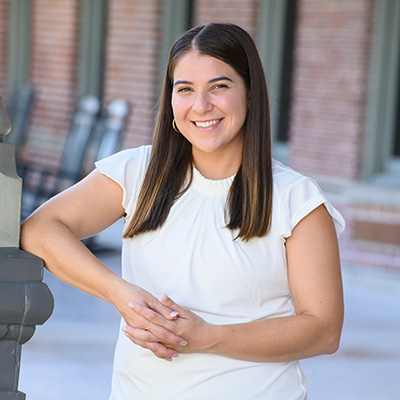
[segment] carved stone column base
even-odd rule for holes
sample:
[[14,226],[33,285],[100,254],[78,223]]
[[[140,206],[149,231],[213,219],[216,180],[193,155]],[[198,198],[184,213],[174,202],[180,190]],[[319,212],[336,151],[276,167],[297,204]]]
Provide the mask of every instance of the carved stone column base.
[[31,338],[35,331],[35,325],[43,324],[52,313],[54,304],[53,298],[47,286],[42,282],[43,276],[43,261],[32,255],[17,248],[0,248],[0,400],[25,400],[25,394],[18,391],[18,385],[21,357],[21,346]]
[[12,392],[2,391],[0,390],[0,400],[26,400],[26,394],[18,391],[16,392]]

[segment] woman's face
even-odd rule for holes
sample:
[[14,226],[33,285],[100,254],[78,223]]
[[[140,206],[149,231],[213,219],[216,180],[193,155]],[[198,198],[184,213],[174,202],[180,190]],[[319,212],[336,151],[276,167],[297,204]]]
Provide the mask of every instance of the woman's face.
[[228,64],[211,56],[201,55],[198,51],[194,50],[185,54],[178,60],[174,72],[172,99],[172,107],[177,127],[182,134],[192,145],[194,161],[212,154],[226,159],[230,157],[239,157],[241,163],[243,144],[244,128],[248,107],[248,94],[242,77]]

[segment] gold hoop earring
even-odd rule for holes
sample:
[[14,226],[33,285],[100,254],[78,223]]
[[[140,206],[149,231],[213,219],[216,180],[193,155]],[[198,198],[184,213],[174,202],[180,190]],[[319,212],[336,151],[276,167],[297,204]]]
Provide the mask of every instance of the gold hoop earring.
[[181,133],[177,127],[176,124],[175,119],[173,119],[172,124],[172,126],[175,132],[176,131],[177,133]]

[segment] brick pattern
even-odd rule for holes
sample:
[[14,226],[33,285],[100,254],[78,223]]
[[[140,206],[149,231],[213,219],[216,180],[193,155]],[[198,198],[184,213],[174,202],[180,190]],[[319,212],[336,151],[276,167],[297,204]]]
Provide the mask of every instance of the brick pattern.
[[400,271],[400,206],[397,204],[387,204],[380,202],[368,202],[350,201],[347,198],[341,209],[347,222],[347,228],[341,240],[341,254],[343,262],[363,266]]
[[36,90],[36,94],[33,108],[27,145],[25,149],[25,158],[35,163],[50,166],[55,166],[59,164],[65,138],[69,130],[74,108],[76,102],[75,91],[77,52],[78,12],[78,0],[69,1],[61,0],[35,0],[33,5],[32,26],[32,84]]
[[[364,221],[354,220],[355,232],[355,236],[361,240],[379,243],[384,243],[392,245],[400,246],[400,224],[375,222]],[[399,217],[396,214],[395,217]]]
[[194,24],[197,25],[213,22],[224,22],[237,24],[247,31],[254,39],[256,34],[257,20],[257,0],[195,0],[194,14],[195,12]]
[[335,1],[299,0],[294,61],[295,66],[293,84],[290,137],[291,137],[291,163],[293,167],[304,172],[317,172],[324,175],[337,176],[346,179],[354,179],[359,177],[360,169],[363,127],[369,54],[371,35],[373,0],[339,0]]
[[[338,0],[334,1],[298,0],[298,13],[295,44],[290,135],[291,164],[296,169],[309,175],[330,176],[349,181],[358,179],[360,167],[368,65],[371,36],[373,0]],[[76,98],[76,75],[79,11],[79,0],[34,0],[33,5],[31,82],[37,89],[25,156],[29,161],[54,166],[58,164],[63,147],[63,142],[69,129]],[[122,147],[126,148],[150,143],[154,116],[159,93],[158,76],[161,11],[161,0],[109,0],[105,65],[104,104],[117,97],[127,99],[133,107]],[[347,220],[347,230],[341,235],[340,244],[343,262],[392,269],[400,271],[400,245],[393,241],[382,243],[380,232],[362,232],[367,226],[382,229],[385,235],[398,231],[400,212],[398,207],[387,208],[379,204],[360,204],[343,194],[330,199]],[[237,23],[256,38],[258,17],[257,13],[259,1],[255,0],[196,0],[194,6],[194,25],[215,21]],[[8,0],[0,0],[0,94],[6,90],[7,28]]]
[[355,265],[361,268],[365,267],[369,267],[396,272],[400,273],[400,247],[389,244],[358,240],[356,240],[349,242],[341,242],[341,255],[343,263],[350,265]]
[[122,148],[131,147],[150,143],[156,103],[158,99],[157,81],[158,77],[158,55],[160,39],[160,2],[156,0],[141,1],[137,0],[111,0],[109,4],[108,17],[108,33],[106,49],[105,98],[106,102],[116,97],[127,99],[131,104],[133,108],[124,137]]
[[[332,2],[325,2],[317,0],[299,0],[295,44],[290,135],[291,164],[296,169],[307,174],[323,176],[332,176],[346,181],[359,179],[362,151],[369,54],[372,37],[371,32],[374,0],[339,0]],[[355,201],[344,193],[335,205],[343,214],[347,222],[347,227],[340,240],[341,256],[344,263],[395,270],[400,271],[400,245],[395,237],[400,229],[400,207],[384,206],[385,202],[363,203]]]
[[4,103],[6,95],[7,87],[7,62],[6,64],[7,56],[7,44],[8,36],[7,38],[8,24],[8,0],[0,0],[0,95],[3,99]]

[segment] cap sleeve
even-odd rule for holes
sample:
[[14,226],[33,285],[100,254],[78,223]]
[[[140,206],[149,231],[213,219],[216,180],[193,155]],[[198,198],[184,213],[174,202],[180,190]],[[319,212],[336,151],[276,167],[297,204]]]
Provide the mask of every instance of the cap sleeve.
[[128,220],[134,211],[138,194],[146,172],[151,152],[151,146],[143,146],[137,148],[125,150],[119,152],[113,155],[98,161],[95,164],[96,168],[104,175],[113,180],[120,185],[123,190],[123,194],[122,205],[125,210]]
[[316,181],[311,178],[306,177],[302,177],[287,188],[281,200],[281,213],[282,227],[281,236],[285,239],[291,235],[293,230],[298,223],[319,206],[323,204],[331,216],[333,220],[336,232],[338,236],[342,233],[345,227],[345,222],[342,216],[332,205],[328,200]]

